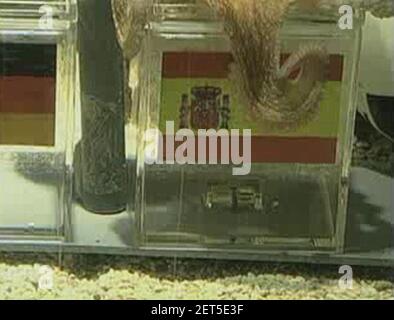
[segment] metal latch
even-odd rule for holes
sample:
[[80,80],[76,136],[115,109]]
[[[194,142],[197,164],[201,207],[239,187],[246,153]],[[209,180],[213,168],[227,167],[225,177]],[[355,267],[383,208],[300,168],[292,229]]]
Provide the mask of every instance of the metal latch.
[[212,183],[208,184],[207,191],[206,193],[202,195],[202,202],[205,207],[210,210],[221,209],[229,209],[233,211],[237,211],[244,210],[261,212],[265,214],[275,214],[279,213],[280,205],[279,197],[269,194],[265,194],[261,192],[261,188],[259,182],[240,182],[232,184],[230,183]]
[[221,208],[225,208],[234,210],[241,209],[250,209],[259,211],[263,209],[263,199],[262,195],[259,191],[258,185],[246,184],[245,185],[241,184],[234,185],[230,184],[224,184],[217,183],[208,185],[208,191],[202,197],[204,206],[209,209]]

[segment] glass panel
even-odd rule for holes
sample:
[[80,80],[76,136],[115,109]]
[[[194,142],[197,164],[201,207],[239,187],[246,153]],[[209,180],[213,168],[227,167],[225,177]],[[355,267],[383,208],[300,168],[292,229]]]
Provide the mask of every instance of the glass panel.
[[394,202],[393,198],[394,184],[394,43],[394,18],[386,19],[379,19],[371,14],[367,14],[364,28],[360,67],[360,84],[358,100],[359,111],[356,118],[355,137],[352,162],[351,189],[349,197],[349,203],[346,244],[347,251],[352,253],[361,254],[367,257],[376,256],[380,260],[394,258]]

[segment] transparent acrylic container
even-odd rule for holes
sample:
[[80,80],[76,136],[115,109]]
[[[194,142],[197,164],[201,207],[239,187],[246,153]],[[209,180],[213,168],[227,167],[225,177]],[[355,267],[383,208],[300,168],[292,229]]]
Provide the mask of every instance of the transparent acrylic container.
[[[232,73],[238,57],[234,57],[234,52],[255,52],[256,47],[247,47],[248,41],[238,43],[241,47],[236,48],[225,27],[226,20],[200,1],[154,1],[149,5],[148,22],[141,36],[141,49],[130,63],[130,82],[134,87],[133,101],[134,117],[128,131],[128,158],[137,157],[136,219],[142,247],[239,250],[292,249],[322,251],[343,251],[349,168],[355,106],[355,84],[359,56],[361,16],[355,17],[353,30],[342,30],[338,27],[337,12],[323,11],[310,12],[298,7],[291,7],[279,32],[280,56],[275,56],[274,36],[267,39],[264,59],[270,56],[273,62],[264,70],[276,82],[277,72],[272,66],[276,63],[287,66],[292,65],[287,58],[301,48],[324,48],[327,60],[320,100],[315,103],[316,115],[289,128],[281,125],[274,126],[249,113],[247,106],[238,93],[237,80]],[[175,130],[188,128],[195,132],[199,129],[251,129],[251,172],[244,176],[233,176],[233,165],[223,164],[180,164],[175,161],[157,161],[174,137],[170,131],[166,132],[166,121],[173,121]],[[310,74],[307,62],[286,70],[289,83],[295,83],[306,74]],[[272,93],[268,89],[263,100]],[[248,85],[253,87],[253,75]],[[256,66],[256,72],[263,70]]]
[[0,3],[0,82],[0,219],[0,239],[62,239],[65,234],[65,215],[71,200],[70,181],[72,158],[70,150],[73,125],[72,119],[74,90],[75,24],[76,18],[75,0],[45,1],[2,1]]

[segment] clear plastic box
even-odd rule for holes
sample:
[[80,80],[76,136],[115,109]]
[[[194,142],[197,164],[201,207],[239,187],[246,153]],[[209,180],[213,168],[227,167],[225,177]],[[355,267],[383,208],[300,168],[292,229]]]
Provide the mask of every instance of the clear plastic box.
[[[344,243],[349,171],[353,126],[362,16],[355,13],[353,30],[342,30],[338,25],[337,11],[306,11],[302,8],[291,7],[279,32],[280,54],[275,55],[275,33],[264,34],[263,24],[256,26],[257,40],[237,37],[237,31],[253,37],[253,34],[237,25],[228,26],[228,20],[200,1],[154,1],[149,4],[148,24],[144,31],[135,32],[136,43],[141,44],[137,55],[131,60],[129,82],[133,90],[133,114],[139,116],[131,119],[128,128],[128,158],[137,157],[136,196],[135,200],[137,225],[140,235],[139,240],[142,247],[238,250],[292,249],[342,252]],[[179,132],[182,139],[201,129],[251,129],[251,173],[237,177],[233,173],[234,164],[202,164],[197,159],[182,165],[172,157],[181,143],[175,144],[174,151],[167,153],[177,130],[190,129],[187,133]],[[305,105],[306,99],[314,99],[313,115],[305,113],[294,123],[285,119],[271,123],[270,111],[253,113],[253,97],[270,106],[278,95],[290,103],[290,109]],[[314,78],[312,88],[305,84],[314,76],[313,67],[323,68],[324,79],[320,79],[322,86],[317,98],[310,92],[317,87]],[[252,89],[263,78],[275,86],[266,90]],[[309,52],[311,56],[292,65],[295,52]],[[249,66],[246,77],[236,73],[237,65]],[[313,61],[315,52],[325,52],[325,62]],[[174,132],[166,131],[166,121],[173,121]],[[279,69],[288,74],[281,78]],[[270,40],[262,43],[264,35]],[[279,95],[272,93],[279,88]],[[219,149],[211,149],[211,155]]]
[[75,43],[75,33],[76,11],[74,0],[42,1],[2,1],[0,3],[0,52],[1,56],[0,73],[0,209],[0,238],[22,239],[37,238],[60,238],[64,236],[65,213],[71,201],[70,186],[70,175],[72,160],[70,149],[72,145],[74,91],[75,75],[74,63],[76,50]]

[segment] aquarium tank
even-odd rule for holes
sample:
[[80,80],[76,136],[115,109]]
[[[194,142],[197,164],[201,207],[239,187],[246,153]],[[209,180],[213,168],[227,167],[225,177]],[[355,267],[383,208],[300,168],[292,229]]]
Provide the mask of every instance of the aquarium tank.
[[394,255],[393,232],[393,120],[393,37],[394,1],[384,0],[0,0],[0,248],[145,255],[202,257],[279,261],[354,262],[384,265],[392,264]]

